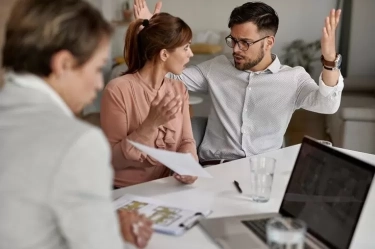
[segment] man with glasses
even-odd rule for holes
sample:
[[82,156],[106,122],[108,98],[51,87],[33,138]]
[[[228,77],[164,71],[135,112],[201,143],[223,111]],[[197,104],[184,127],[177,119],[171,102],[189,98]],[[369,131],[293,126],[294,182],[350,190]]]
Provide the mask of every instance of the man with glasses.
[[[183,82],[190,91],[209,93],[212,100],[212,107],[209,116],[205,135],[199,149],[199,155],[202,165],[216,164],[228,160],[233,160],[258,154],[278,149],[282,146],[284,135],[294,111],[301,108],[318,113],[331,114],[336,112],[339,108],[343,83],[343,79],[340,73],[341,55],[336,53],[335,42],[335,33],[340,17],[341,11],[332,10],[326,19],[321,38],[321,46],[323,70],[318,85],[302,67],[291,67],[281,64],[277,56],[271,52],[274,45],[279,22],[278,16],[273,8],[262,2],[248,2],[232,10],[229,21],[230,35],[225,38],[227,45],[233,49],[233,59],[228,59],[225,55],[218,56],[213,59],[185,69],[182,75],[174,76]],[[135,0],[135,17],[140,18],[149,18],[153,15],[148,10],[144,0]],[[161,7],[160,3],[156,6],[155,13],[159,12]]]

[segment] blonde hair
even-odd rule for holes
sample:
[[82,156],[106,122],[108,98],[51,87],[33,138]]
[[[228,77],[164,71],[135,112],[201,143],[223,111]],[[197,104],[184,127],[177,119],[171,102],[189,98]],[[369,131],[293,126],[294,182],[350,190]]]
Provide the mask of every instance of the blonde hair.
[[87,62],[104,39],[110,37],[112,33],[112,27],[102,16],[99,11],[83,0],[19,0],[14,6],[11,13],[6,27],[5,38],[5,42],[3,50],[3,67],[21,73],[25,72],[43,76],[49,76],[51,72],[50,62],[53,55],[58,52],[63,50],[67,50],[75,57],[77,62],[76,67],[81,66]]

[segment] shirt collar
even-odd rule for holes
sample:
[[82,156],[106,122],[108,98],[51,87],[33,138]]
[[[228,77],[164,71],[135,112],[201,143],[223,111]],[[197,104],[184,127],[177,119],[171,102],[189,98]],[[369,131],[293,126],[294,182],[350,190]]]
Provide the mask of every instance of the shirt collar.
[[267,69],[273,73],[277,73],[280,69],[281,65],[280,61],[277,55],[273,54],[272,55],[273,62],[268,66],[266,70],[267,70]]
[[33,89],[45,94],[50,97],[51,100],[56,103],[63,112],[67,115],[71,117],[75,116],[74,115],[70,108],[67,105],[57,92],[48,84],[41,78],[35,75],[31,74],[20,74],[12,72],[8,72],[5,74],[5,78],[6,82],[9,82],[25,88]]

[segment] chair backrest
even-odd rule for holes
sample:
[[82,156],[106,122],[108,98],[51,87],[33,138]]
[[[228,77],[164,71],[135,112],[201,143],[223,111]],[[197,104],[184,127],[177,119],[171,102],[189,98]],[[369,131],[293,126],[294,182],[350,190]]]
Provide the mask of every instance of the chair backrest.
[[193,135],[196,142],[197,149],[198,149],[202,141],[205,134],[206,128],[207,123],[208,119],[207,117],[192,117],[191,120]]
[[126,64],[124,63],[120,64],[119,64],[113,67],[110,73],[109,81],[122,75],[128,68]]
[[100,128],[101,128],[100,121],[100,113],[98,112],[94,113],[91,113],[84,115],[81,119],[91,124]]

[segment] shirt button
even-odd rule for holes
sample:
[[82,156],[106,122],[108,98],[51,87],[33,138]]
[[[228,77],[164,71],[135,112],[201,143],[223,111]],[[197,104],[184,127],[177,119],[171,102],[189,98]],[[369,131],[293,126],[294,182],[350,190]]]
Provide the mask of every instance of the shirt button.
[[251,87],[249,87],[248,90],[251,91]]
[[246,108],[245,111],[246,112],[249,110]]

